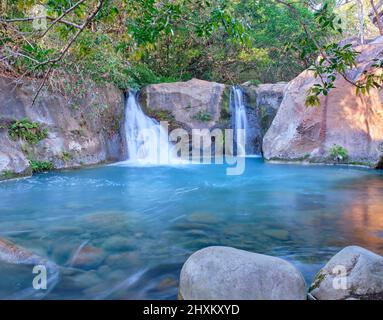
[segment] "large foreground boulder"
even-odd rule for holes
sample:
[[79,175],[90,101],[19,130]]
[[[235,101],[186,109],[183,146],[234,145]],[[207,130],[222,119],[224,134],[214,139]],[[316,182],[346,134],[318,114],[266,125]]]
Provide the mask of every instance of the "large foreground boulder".
[[383,299],[383,257],[365,249],[357,246],[351,246],[345,248],[334,256],[317,275],[310,288],[310,293],[315,299],[322,300],[364,299],[372,300],[379,299]]
[[[339,75],[335,83],[335,87],[327,97],[321,97],[321,107],[306,107],[305,103],[307,92],[317,81],[311,71],[305,71],[291,81],[286,89],[284,98],[277,114],[263,141],[264,157],[269,160],[307,161],[314,162],[331,162],[339,160],[333,150],[345,149],[348,153],[348,163],[368,165],[374,167],[383,166],[383,108],[382,91],[371,90],[369,95],[356,95],[354,87]],[[347,76],[353,80],[357,80],[364,70],[368,70],[374,58],[379,57],[383,54],[383,36],[368,44],[354,48],[361,53],[357,61],[357,67]]]
[[182,269],[180,279],[179,298],[185,300],[302,300],[306,299],[306,286],[302,275],[293,265],[279,258],[258,254],[227,247],[209,247],[196,252],[187,260]]

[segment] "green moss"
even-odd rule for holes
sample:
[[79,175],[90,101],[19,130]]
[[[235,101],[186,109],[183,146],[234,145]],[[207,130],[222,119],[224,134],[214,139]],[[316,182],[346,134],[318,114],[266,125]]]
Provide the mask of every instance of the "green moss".
[[221,115],[220,113],[221,120],[230,120],[231,116],[230,109],[230,87],[227,86],[224,90],[222,97],[221,104]]
[[5,179],[9,179],[13,177],[14,175],[14,173],[10,170],[5,170],[1,172],[1,178]]
[[194,118],[199,121],[204,122],[208,122],[212,120],[212,116],[210,112],[206,111],[199,111],[195,116]]
[[159,122],[167,122],[169,125],[169,130],[171,131],[178,128],[182,127],[181,123],[178,122],[175,118],[171,111],[167,110],[155,110],[147,108],[146,110],[146,114],[150,117],[158,121]]
[[333,161],[342,162],[347,162],[348,158],[349,158],[347,149],[343,147],[338,145],[334,145],[330,150],[330,156]]
[[71,153],[64,151],[60,154],[59,158],[65,162],[68,162],[73,159],[73,155]]
[[44,139],[48,136],[48,129],[42,129],[40,124],[36,122],[32,122],[24,117],[24,119],[15,121],[10,124],[8,128],[8,133],[10,137],[14,140],[21,139],[26,141],[31,144],[36,144],[40,141]]
[[315,279],[312,285],[310,286],[309,291],[310,292],[314,290],[320,286],[321,282],[325,279],[326,276],[327,275],[321,272],[319,272],[315,278]]

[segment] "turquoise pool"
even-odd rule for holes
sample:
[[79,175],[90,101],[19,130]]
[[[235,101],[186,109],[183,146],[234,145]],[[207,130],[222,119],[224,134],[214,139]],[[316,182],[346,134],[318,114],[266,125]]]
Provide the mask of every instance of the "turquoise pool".
[[[46,299],[176,299],[179,272],[187,257],[198,249],[212,245],[223,245],[285,258],[294,264],[303,274],[308,284],[324,263],[335,253],[345,246],[355,244],[360,245],[379,253],[383,254],[383,174],[377,171],[343,167],[321,166],[277,165],[264,163],[262,159],[248,158],[245,174],[240,176],[227,176],[225,166],[213,165],[196,165],[172,167],[134,167],[114,165],[76,171],[41,174],[28,179],[0,183],[0,236],[60,265],[60,276],[54,287],[45,295]],[[0,298],[25,298],[16,294],[30,285],[31,266],[19,266],[0,263]]]

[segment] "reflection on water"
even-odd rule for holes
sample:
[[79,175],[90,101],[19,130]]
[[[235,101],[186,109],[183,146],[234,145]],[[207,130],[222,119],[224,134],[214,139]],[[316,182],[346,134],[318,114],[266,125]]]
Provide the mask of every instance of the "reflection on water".
[[[369,177],[354,179],[351,185],[343,185],[343,189],[347,189],[353,195],[350,200],[350,202],[342,211],[343,223],[341,224],[341,228],[352,237],[354,242],[381,253],[383,249],[382,239],[383,235],[383,180],[381,176],[369,176]],[[340,184],[338,188],[342,187]]]
[[[324,263],[335,253],[347,245],[359,245],[383,254],[383,174],[376,171],[330,167],[312,167],[264,164],[261,159],[248,159],[244,176],[226,176],[224,166],[200,166],[137,168],[112,166],[87,170],[40,175],[30,179],[0,184],[0,235],[59,265],[60,279],[46,298],[53,299],[176,299],[178,279],[182,265],[190,254],[201,248],[212,245],[231,246],[246,250],[278,256],[288,260],[300,268],[308,283]],[[0,263],[0,298],[17,297],[17,293],[25,292],[31,281],[31,270],[27,267]]]

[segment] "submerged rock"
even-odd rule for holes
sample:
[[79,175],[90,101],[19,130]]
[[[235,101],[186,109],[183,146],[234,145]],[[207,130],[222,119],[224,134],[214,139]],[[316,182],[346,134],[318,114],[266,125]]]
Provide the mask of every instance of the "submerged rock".
[[289,233],[287,230],[275,229],[265,229],[263,233],[268,236],[275,239],[280,240],[288,240],[289,238]]
[[136,248],[136,245],[134,239],[120,236],[112,236],[104,241],[103,246],[104,250],[119,251],[131,251]]
[[263,255],[227,247],[209,247],[196,252],[187,260],[182,269],[180,278],[179,295],[179,299],[190,300],[306,300],[306,285],[302,274],[290,263],[279,258]]
[[69,264],[72,267],[87,269],[94,269],[101,265],[104,260],[106,256],[104,251],[100,248],[94,247],[90,245],[80,245],[77,249],[70,261]]
[[[32,277],[30,280],[31,282],[26,284],[26,287],[16,288],[16,291],[5,297],[7,299],[42,299],[54,288],[58,281],[59,275],[59,268],[55,263],[37,255],[22,247],[6,239],[0,238],[0,266],[2,263],[10,265],[18,265],[31,266],[23,271],[28,271],[28,275],[33,275],[32,273],[34,266],[45,266],[47,273],[47,290],[37,290],[32,287]],[[7,280],[7,274],[2,273],[2,281]],[[25,278],[26,274],[21,274],[19,279]],[[9,271],[9,268],[5,269]],[[12,279],[12,276],[8,278]]]
[[312,284],[309,291],[314,298],[320,300],[366,299],[374,300],[379,299],[383,299],[383,257],[363,248],[356,246],[351,246],[345,248],[335,255],[320,271],[317,275]]
[[210,213],[200,212],[195,212],[187,217],[187,220],[194,223],[211,224],[215,224],[220,221],[219,220],[216,215]]

